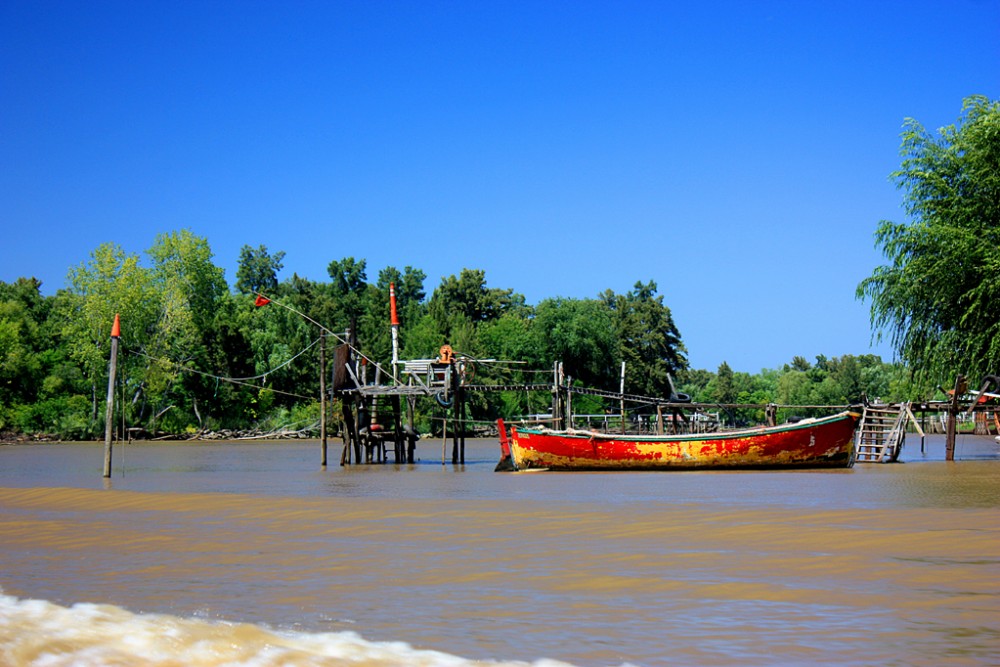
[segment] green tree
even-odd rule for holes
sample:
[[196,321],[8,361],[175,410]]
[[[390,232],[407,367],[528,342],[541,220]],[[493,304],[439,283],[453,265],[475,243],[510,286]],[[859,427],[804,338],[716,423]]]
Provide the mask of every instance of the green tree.
[[618,346],[618,358],[626,361],[626,392],[645,395],[669,397],[670,391],[669,374],[674,374],[687,367],[686,351],[669,309],[663,302],[663,295],[656,295],[657,285],[653,280],[645,284],[640,281],[626,295],[616,295],[610,289],[601,294],[601,298],[611,314]]
[[189,312],[192,323],[200,334],[210,326],[215,312],[218,300],[227,290],[223,269],[212,263],[213,254],[206,238],[197,236],[188,229],[158,235],[153,245],[147,252],[152,262],[153,277],[164,292],[172,293],[170,299],[176,302]]
[[710,392],[715,376],[710,371],[703,369],[694,369],[688,368],[678,372],[677,382],[679,391],[688,395],[695,403],[705,403],[712,402],[713,398]]
[[721,404],[730,404],[735,402],[737,395],[734,372],[727,362],[723,361],[717,369],[712,395],[714,401]]
[[462,269],[458,277],[453,275],[442,279],[441,283],[434,292],[428,305],[429,312],[437,321],[439,329],[450,338],[454,331],[467,330],[467,322],[476,327],[481,323],[497,319],[505,312],[525,307],[524,296],[514,293],[512,289],[487,288],[484,270]]
[[581,381],[584,385],[611,388],[617,375],[616,368],[620,359],[612,314],[602,301],[594,299],[551,298],[543,300],[537,305],[532,323],[532,339],[536,353],[527,359],[543,367],[550,367],[554,361],[563,361],[565,374]]
[[857,287],[857,297],[871,299],[871,317],[877,338],[887,331],[898,355],[917,373],[944,382],[960,371],[974,378],[1000,371],[1000,103],[978,95],[965,100],[959,121],[932,134],[914,119],[906,119],[902,135],[902,167],[891,175],[904,194],[904,204],[910,223],[880,222],[874,238],[890,263],[879,267]]
[[161,327],[162,298],[155,286],[150,272],[142,267],[138,255],[125,253],[117,244],[105,243],[93,251],[89,261],[71,269],[68,280],[70,288],[58,295],[56,306],[63,325],[62,334],[69,357],[78,363],[91,386],[91,423],[96,427],[98,415],[98,397],[102,394],[107,375],[110,333],[115,314],[121,314],[121,340],[124,348],[146,356],[121,354],[119,358],[119,373],[123,383],[130,384],[133,401],[144,396],[150,375],[158,371],[169,374],[173,372],[171,366],[160,361],[166,351],[161,346],[170,342],[170,333]]
[[214,356],[207,347],[209,343],[217,340],[213,335],[221,301],[229,293],[223,270],[212,262],[213,254],[206,238],[198,236],[187,229],[158,235],[147,253],[151,261],[150,275],[161,302],[160,320],[147,343],[175,364],[157,373],[150,373],[146,379],[148,393],[159,401],[167,396],[176,409],[169,414],[168,424],[176,430],[181,430],[196,421],[200,427],[204,427],[203,413],[207,413],[215,402],[216,394],[214,382],[205,375],[181,372],[181,366],[216,370],[208,363]]
[[272,256],[265,245],[262,244],[255,249],[248,245],[242,246],[239,256],[235,289],[244,294],[273,292],[278,285],[277,274],[283,267],[282,261],[285,255],[284,251],[275,252]]
[[0,281],[0,430],[11,426],[14,421],[13,411],[17,405],[33,402],[36,398],[43,371],[42,361],[35,343],[38,341],[40,325],[36,317],[37,303],[41,296],[38,292],[39,281],[20,279],[11,285]]
[[[804,372],[810,370],[812,365],[804,357],[800,356],[794,356],[790,365],[790,368],[796,370]],[[788,367],[786,364],[786,368]]]
[[328,273],[331,278],[331,291],[338,311],[343,319],[341,323],[345,328],[355,322],[363,312],[365,304],[364,300],[367,290],[366,259],[356,260],[351,256],[338,261],[334,259],[328,266]]

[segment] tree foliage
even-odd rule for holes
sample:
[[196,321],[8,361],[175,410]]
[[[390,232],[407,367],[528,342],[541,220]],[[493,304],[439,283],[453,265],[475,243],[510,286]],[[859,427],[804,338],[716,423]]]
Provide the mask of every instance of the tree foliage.
[[[575,385],[617,391],[621,361],[626,361],[626,392],[666,398],[671,390],[668,374],[676,379],[678,389],[700,402],[739,403],[852,401],[863,392],[887,398],[910,387],[906,374],[874,357],[817,358],[814,364],[796,356],[787,368],[750,375],[721,365],[717,372],[689,369],[681,336],[654,281],[638,282],[624,295],[607,290],[593,298],[546,298],[533,307],[511,289],[489,287],[484,270],[468,269],[444,278],[428,299],[424,271],[411,267],[382,269],[374,282],[368,282],[366,260],[349,257],[329,262],[330,281],[313,281],[294,274],[280,282],[275,279],[285,253],[244,246],[237,285],[231,292],[206,240],[186,230],[159,235],[143,257],[104,243],[69,274],[68,287],[47,298],[34,278],[0,284],[0,430],[55,433],[75,439],[103,434],[103,398],[107,380],[110,327],[116,312],[122,316],[118,380],[127,425],[174,433],[223,428],[307,426],[317,418],[319,327],[342,334],[354,323],[362,352],[388,371],[391,354],[389,284],[396,284],[402,359],[434,358],[444,343],[476,360],[466,368],[477,384],[511,385],[549,383],[557,361]],[[506,391],[472,396],[465,418],[487,420],[549,411],[552,397],[547,392]],[[618,408],[598,397],[577,396],[575,411],[593,413]],[[429,428],[436,403],[418,403],[418,425]],[[762,411],[730,410],[734,424],[761,419]],[[253,292],[265,290],[273,303],[256,308]]]
[[907,223],[881,221],[876,233],[876,243],[889,261],[858,285],[857,297],[871,299],[871,320],[879,335],[887,331],[897,352],[918,375],[942,382],[959,372],[975,378],[1000,372],[1000,103],[980,96],[966,98],[958,123],[942,128],[934,135],[913,119],[906,119],[902,135],[902,167],[891,175],[904,194],[904,207],[911,220]]
[[283,267],[282,261],[286,253],[281,251],[271,254],[265,245],[262,244],[255,249],[248,245],[242,246],[239,256],[235,288],[239,292],[244,294],[257,293],[264,293],[273,291],[278,285],[277,274]]
[[659,396],[670,396],[669,374],[674,374],[687,367],[686,351],[674,322],[669,308],[664,305],[662,295],[657,296],[657,284],[652,281],[645,284],[640,281],[635,283],[634,288],[624,295],[617,295],[608,290],[601,294],[601,298],[612,317],[619,358],[626,361],[626,389],[628,393]]

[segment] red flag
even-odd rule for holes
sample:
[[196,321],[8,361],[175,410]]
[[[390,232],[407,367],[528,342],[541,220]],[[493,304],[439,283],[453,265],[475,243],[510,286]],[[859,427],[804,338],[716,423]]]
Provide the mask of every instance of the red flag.
[[258,295],[255,300],[254,305],[258,307],[264,306],[270,303],[270,299],[267,298],[262,295]]

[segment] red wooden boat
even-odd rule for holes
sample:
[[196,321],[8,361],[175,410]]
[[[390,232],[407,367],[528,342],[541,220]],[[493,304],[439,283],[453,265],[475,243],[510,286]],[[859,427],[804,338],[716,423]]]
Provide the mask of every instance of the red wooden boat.
[[620,435],[577,430],[557,431],[541,428],[512,427],[509,442],[505,448],[506,434],[501,423],[501,444],[505,457],[509,450],[510,462],[516,470],[546,469],[553,470],[662,470],[712,468],[850,468],[855,461],[854,433],[860,414],[848,411],[830,417],[801,420],[795,423],[705,434],[673,435]]

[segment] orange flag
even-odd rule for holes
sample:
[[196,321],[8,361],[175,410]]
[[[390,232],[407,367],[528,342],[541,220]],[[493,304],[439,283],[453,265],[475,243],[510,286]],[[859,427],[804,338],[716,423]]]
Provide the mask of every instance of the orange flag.
[[254,305],[258,307],[264,306],[270,303],[270,299],[267,298],[262,295],[258,295],[255,300]]

